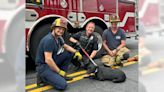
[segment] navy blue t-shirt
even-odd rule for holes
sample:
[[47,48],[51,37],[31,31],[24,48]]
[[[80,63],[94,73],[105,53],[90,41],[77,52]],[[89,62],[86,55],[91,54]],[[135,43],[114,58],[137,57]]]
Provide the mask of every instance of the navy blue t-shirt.
[[[75,34],[72,36],[74,39],[78,40],[83,48],[87,51],[88,54],[91,54],[93,50],[98,50],[98,38],[94,34],[92,34],[88,38],[86,34],[86,30],[83,31],[82,32],[79,32]],[[90,40],[90,43],[89,40],[91,36],[93,36],[93,39],[92,40]],[[76,49],[79,49],[79,48],[75,47]],[[88,43],[89,43],[89,44]],[[88,44],[88,45],[87,44]]]
[[59,49],[59,48],[63,46],[65,42],[64,41],[62,37],[57,38],[59,39],[54,39],[56,38],[50,33],[48,34],[43,38],[42,39],[40,42],[37,50],[36,59],[35,61],[37,65],[39,63],[40,64],[45,63],[44,51],[45,52],[52,52],[52,54],[53,52],[52,57],[55,57],[56,56]]
[[111,28],[107,29],[103,32],[102,38],[103,36],[103,41],[106,40],[108,48],[111,50],[113,50],[117,48],[121,43],[121,40],[126,40],[126,36],[124,30],[120,28],[118,28],[118,31],[114,34],[111,29]]

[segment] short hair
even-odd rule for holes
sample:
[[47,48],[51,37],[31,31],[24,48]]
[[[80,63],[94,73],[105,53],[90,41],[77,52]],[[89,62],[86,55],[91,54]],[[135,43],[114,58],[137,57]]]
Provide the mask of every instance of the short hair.
[[95,23],[91,21],[87,23],[86,26],[89,24],[94,24],[95,27]]

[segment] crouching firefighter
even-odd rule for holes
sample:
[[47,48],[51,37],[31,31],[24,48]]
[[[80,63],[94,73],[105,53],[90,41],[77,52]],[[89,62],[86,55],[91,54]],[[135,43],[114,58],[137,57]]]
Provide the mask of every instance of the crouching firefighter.
[[93,66],[89,59],[88,58],[85,54],[81,49],[80,47],[81,47],[88,53],[90,58],[94,59],[97,53],[98,47],[98,39],[93,33],[95,28],[95,24],[93,22],[89,22],[86,26],[86,27],[85,31],[82,31],[75,34],[69,39],[73,44],[74,42],[74,48],[75,48],[82,54],[83,58],[82,60],[79,60],[75,57],[74,56],[72,62],[76,67],[81,68],[88,69],[89,67],[91,68]]
[[75,54],[77,53],[79,53],[79,52],[70,46],[66,44],[65,43],[62,37],[63,33],[67,30],[67,21],[63,18],[57,18],[52,24],[51,28],[51,32],[44,37],[40,42],[37,52],[36,59],[36,70],[38,75],[37,76],[37,84],[44,82],[44,83],[52,85],[55,88],[59,90],[63,90],[66,89],[67,85],[66,79],[67,80],[71,80],[71,78],[67,76],[67,74],[66,72],[69,64],[72,58],[69,57],[74,55],[79,58],[81,59],[83,57],[79,54]]
[[111,14],[109,21],[110,19],[111,27],[107,29],[103,32],[103,46],[106,51],[106,56],[105,54],[102,58],[102,62],[103,62],[105,66],[109,66],[118,65],[123,66],[122,62],[120,62],[129,58],[129,49],[125,47],[126,43],[125,44],[126,36],[124,30],[118,27],[117,26],[118,22],[120,22],[119,16],[115,14],[113,14],[112,16]]

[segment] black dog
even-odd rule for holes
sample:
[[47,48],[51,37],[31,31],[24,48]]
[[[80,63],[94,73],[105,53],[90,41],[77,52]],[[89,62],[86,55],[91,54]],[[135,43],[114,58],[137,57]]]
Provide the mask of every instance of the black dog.
[[90,73],[94,73],[94,75],[90,75],[89,77],[94,79],[102,81],[107,80],[114,81],[112,82],[117,83],[124,82],[126,80],[126,76],[124,72],[122,70],[118,69],[114,69],[107,67],[100,66],[96,67],[89,69],[87,73],[90,74]]

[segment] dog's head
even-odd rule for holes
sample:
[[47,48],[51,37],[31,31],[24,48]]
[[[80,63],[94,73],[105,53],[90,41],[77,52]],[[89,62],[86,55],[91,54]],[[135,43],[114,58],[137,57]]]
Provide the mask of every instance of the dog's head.
[[92,67],[87,70],[87,74],[94,73],[98,72],[99,67],[98,66],[94,66]]

